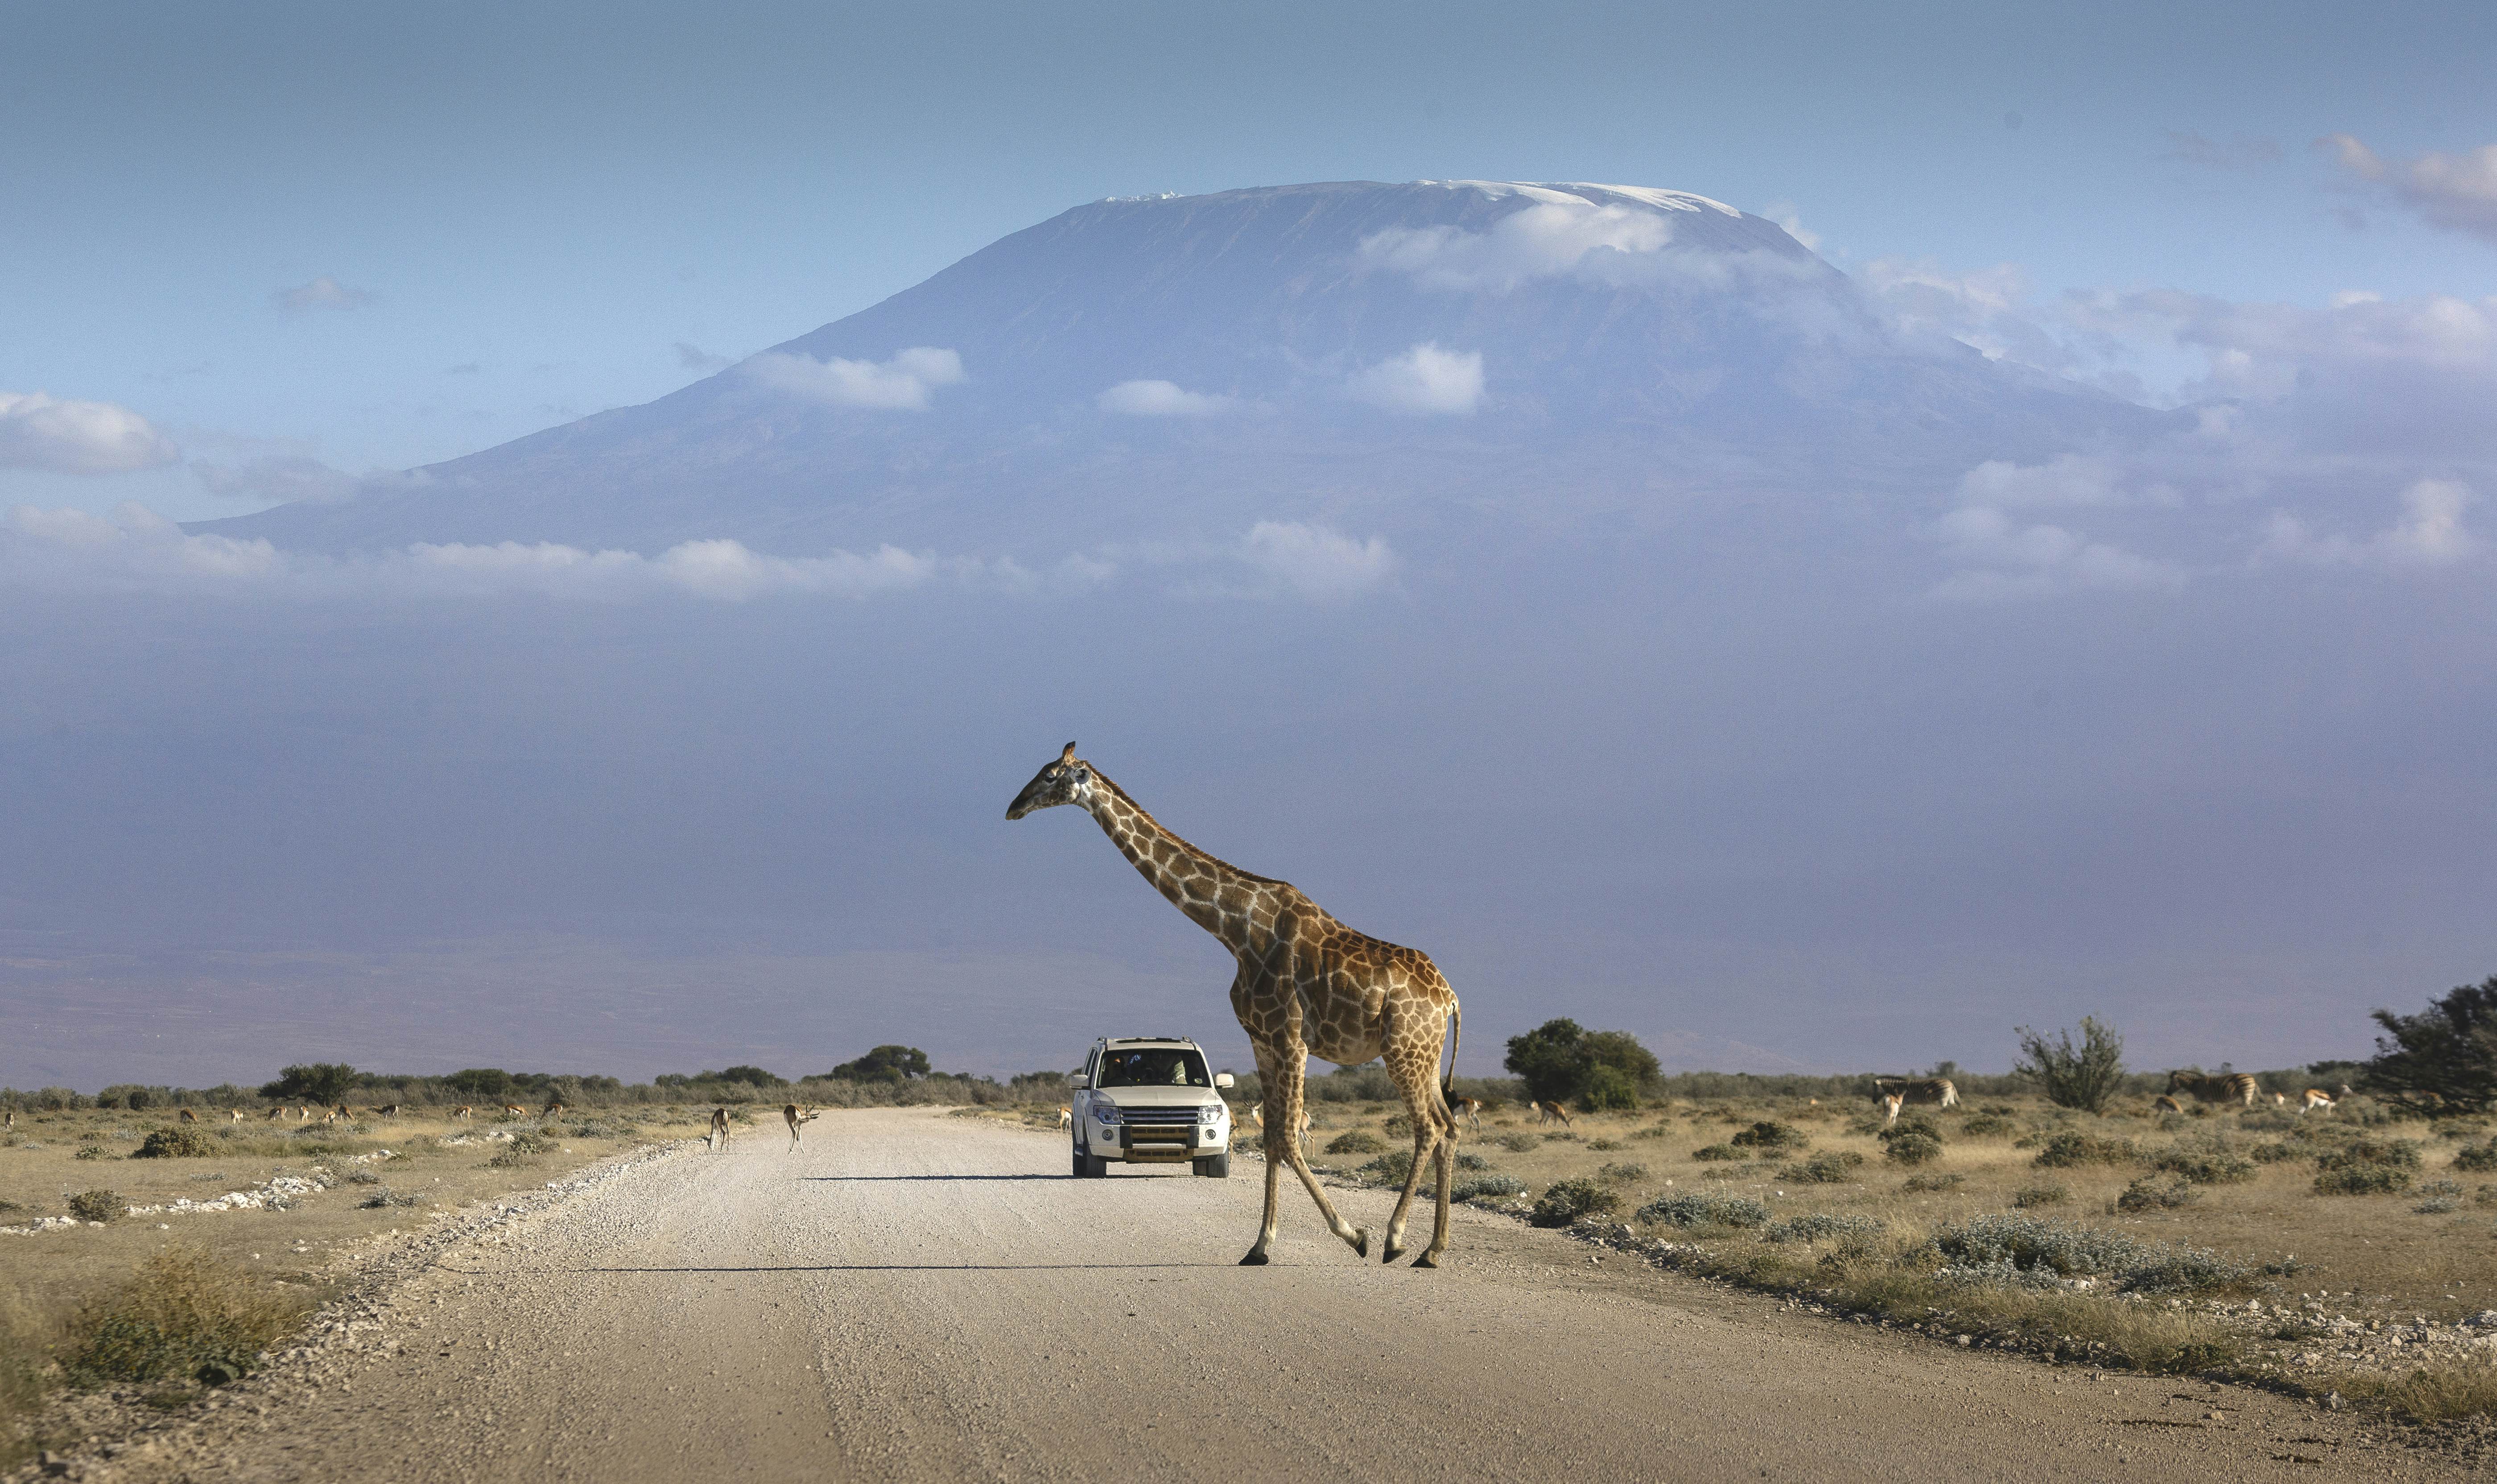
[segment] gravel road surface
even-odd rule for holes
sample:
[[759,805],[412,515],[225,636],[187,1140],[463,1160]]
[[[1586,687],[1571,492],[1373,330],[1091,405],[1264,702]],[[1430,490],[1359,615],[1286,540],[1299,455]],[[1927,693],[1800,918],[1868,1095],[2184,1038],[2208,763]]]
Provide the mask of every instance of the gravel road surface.
[[[1449,1265],[1436,1274],[1356,1261],[1290,1183],[1274,1266],[1234,1266],[1254,1236],[1262,1167],[1248,1159],[1228,1182],[1189,1178],[1184,1166],[1071,1181],[1064,1139],[910,1110],[827,1113],[795,1152],[779,1129],[743,1131],[722,1154],[690,1148],[438,1250],[373,1307],[369,1324],[233,1389],[205,1419],[78,1469],[89,1479],[235,1481],[603,1481],[1213,1478],[1367,1480],[2093,1479],[2153,1474],[2211,1480],[2464,1476],[2461,1462],[2366,1437],[2365,1423],[2255,1392],[2060,1369],[1786,1310],[1775,1301],[1665,1275],[1500,1217],[1462,1212]],[[1388,1199],[1349,1190],[1336,1195],[1355,1221],[1381,1225]]]

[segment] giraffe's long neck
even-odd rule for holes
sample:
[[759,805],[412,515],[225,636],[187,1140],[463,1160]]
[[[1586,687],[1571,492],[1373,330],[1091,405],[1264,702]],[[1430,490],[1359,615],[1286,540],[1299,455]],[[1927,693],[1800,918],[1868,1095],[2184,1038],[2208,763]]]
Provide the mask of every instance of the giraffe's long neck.
[[1094,771],[1098,785],[1089,810],[1115,845],[1154,888],[1192,921],[1221,940],[1237,954],[1248,951],[1260,931],[1273,929],[1276,903],[1271,900],[1282,883],[1245,872],[1192,845],[1163,826],[1107,777]]

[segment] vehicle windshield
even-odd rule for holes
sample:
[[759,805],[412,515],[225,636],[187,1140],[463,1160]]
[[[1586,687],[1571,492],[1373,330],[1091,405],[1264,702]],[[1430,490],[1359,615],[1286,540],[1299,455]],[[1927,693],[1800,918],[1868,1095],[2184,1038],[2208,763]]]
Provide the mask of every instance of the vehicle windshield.
[[1201,1054],[1193,1049],[1172,1047],[1113,1049],[1104,1053],[1099,1086],[1105,1088],[1133,1087],[1209,1087],[1213,1086]]

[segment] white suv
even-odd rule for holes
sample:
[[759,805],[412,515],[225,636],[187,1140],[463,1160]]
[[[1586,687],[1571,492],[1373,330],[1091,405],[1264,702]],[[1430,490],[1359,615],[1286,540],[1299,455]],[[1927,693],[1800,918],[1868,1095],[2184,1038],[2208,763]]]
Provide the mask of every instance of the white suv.
[[1184,1037],[1105,1038],[1094,1043],[1084,1067],[1075,1077],[1072,1097],[1073,1172],[1076,1178],[1102,1178],[1111,1160],[1138,1163],[1190,1163],[1196,1176],[1226,1179],[1229,1173],[1230,1109],[1217,1090],[1234,1085],[1230,1073],[1210,1073],[1201,1049]]

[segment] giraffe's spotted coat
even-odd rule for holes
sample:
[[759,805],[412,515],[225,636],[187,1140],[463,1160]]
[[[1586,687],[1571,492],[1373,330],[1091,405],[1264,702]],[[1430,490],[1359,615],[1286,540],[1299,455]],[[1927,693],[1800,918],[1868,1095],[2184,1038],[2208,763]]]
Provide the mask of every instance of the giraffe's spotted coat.
[[1277,1230],[1280,1168],[1289,1162],[1336,1234],[1366,1256],[1369,1232],[1353,1228],[1333,1209],[1290,1135],[1303,1112],[1307,1057],[1353,1066],[1380,1057],[1406,1103],[1414,1130],[1414,1165],[1389,1222],[1383,1256],[1399,1256],[1411,1200],[1427,1161],[1438,1176],[1434,1238],[1415,1265],[1433,1267],[1447,1246],[1455,1131],[1439,1077],[1440,1057],[1452,1026],[1461,1024],[1457,997],[1427,954],[1365,935],[1342,924],[1289,883],[1251,874],[1198,849],[1168,830],[1112,781],[1075,754],[1070,742],[1058,760],[1044,767],[1009,806],[1008,820],[1061,804],[1084,807],[1135,868],[1181,911],[1225,944],[1239,964],[1230,993],[1235,1015],[1251,1041],[1267,1100],[1265,1213],[1258,1239],[1243,1263],[1263,1264]]

